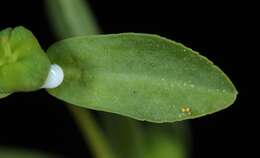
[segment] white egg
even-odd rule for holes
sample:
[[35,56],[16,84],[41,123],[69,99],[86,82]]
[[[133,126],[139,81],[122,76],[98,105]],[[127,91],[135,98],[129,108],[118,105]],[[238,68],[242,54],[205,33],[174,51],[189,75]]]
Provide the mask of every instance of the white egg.
[[43,86],[41,87],[44,88],[48,89],[52,88],[55,88],[59,86],[63,81],[64,77],[64,73],[62,69],[59,65],[55,64],[52,64],[50,68],[50,70],[46,80]]

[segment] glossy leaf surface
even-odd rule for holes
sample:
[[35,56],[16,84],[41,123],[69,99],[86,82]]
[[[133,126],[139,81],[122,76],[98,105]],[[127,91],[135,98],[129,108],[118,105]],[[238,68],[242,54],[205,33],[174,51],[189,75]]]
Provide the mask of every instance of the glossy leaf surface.
[[218,111],[232,104],[236,97],[237,91],[229,79],[221,70],[208,60],[192,50],[182,45],[170,40],[155,35],[128,33],[123,34],[90,36],[73,38],[58,42],[48,49],[47,54],[49,55],[51,62],[59,64],[63,68],[65,75],[64,81],[58,88],[49,90],[49,93],[64,101],[83,107],[87,108],[115,113],[131,117],[140,120],[145,120],[153,122],[172,122],[197,117]]

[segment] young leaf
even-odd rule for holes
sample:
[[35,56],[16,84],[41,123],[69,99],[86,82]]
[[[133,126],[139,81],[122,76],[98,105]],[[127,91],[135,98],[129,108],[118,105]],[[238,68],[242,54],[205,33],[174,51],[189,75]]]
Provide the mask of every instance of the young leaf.
[[128,33],[108,35],[100,35],[72,38],[58,42],[48,49],[47,54],[49,55],[51,62],[59,64],[63,68],[65,75],[64,82],[57,88],[48,90],[50,94],[62,100],[82,107],[115,113],[131,117],[140,120],[144,120],[154,122],[171,122],[198,117],[218,111],[225,108],[233,103],[236,97],[237,91],[229,79],[221,70],[208,60],[192,50],[182,45],[170,40],[155,35]]
[[13,29],[9,28],[5,29],[0,32],[0,89],[1,97],[6,96],[1,93],[17,92],[20,91],[31,91],[39,89],[43,84],[47,77],[49,70],[50,66],[50,62],[47,56],[42,49],[39,44],[37,40],[31,32],[25,28],[20,26]]

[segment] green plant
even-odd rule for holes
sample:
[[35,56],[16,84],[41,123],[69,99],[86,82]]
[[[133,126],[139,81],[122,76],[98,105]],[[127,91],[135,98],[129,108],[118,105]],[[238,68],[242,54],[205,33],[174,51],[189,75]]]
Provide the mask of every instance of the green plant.
[[[86,140],[91,142],[91,147],[95,155],[100,158],[123,157],[166,157],[170,155],[174,157],[185,157],[182,145],[183,140],[172,142],[169,138],[173,137],[177,140],[182,137],[183,128],[175,127],[175,134],[171,135],[171,127],[160,125],[148,124],[145,129],[149,129],[146,136],[142,134],[144,129],[140,129],[141,123],[129,119],[121,118],[116,118],[107,114],[101,114],[102,120],[106,130],[105,135],[100,130],[95,121],[89,113],[73,106],[74,105],[84,108],[99,110],[123,115],[131,118],[153,122],[174,122],[198,117],[218,111],[225,108],[233,103],[238,92],[226,75],[210,61],[196,52],[178,43],[156,35],[129,33],[106,35],[88,35],[99,33],[98,29],[89,10],[83,7],[82,1],[78,0],[73,1],[59,0],[55,1],[49,0],[47,3],[52,24],[55,31],[60,39],[68,38],[54,44],[46,51],[46,55],[31,32],[23,27],[4,29],[0,34],[0,98],[7,97],[10,93],[34,91],[42,88],[48,75],[51,63],[60,65],[64,72],[64,80],[59,87],[46,90],[52,95],[70,104],[68,105],[86,136]],[[115,139],[115,135],[119,136],[123,133],[132,137],[125,143]],[[113,123],[118,121],[120,131],[113,129]],[[127,146],[128,143],[135,144],[136,148],[131,145]],[[159,144],[165,148],[158,149]],[[154,153],[146,151],[153,149]],[[69,38],[71,36],[81,36]]]

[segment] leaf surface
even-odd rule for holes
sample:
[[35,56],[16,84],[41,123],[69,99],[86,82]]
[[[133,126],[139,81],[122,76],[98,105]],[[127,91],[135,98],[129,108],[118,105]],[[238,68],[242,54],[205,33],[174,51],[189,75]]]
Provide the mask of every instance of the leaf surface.
[[115,113],[141,120],[156,122],[173,122],[197,117],[215,112],[225,108],[233,103],[236,97],[237,92],[234,86],[227,76],[217,67],[207,59],[196,52],[176,42],[154,35],[130,33],[122,33],[124,34],[86,36],[67,39],[56,43],[47,50],[51,62],[59,64],[63,68],[65,75],[64,82],[57,88],[48,90],[49,93],[64,101],[83,107],[98,110]]

